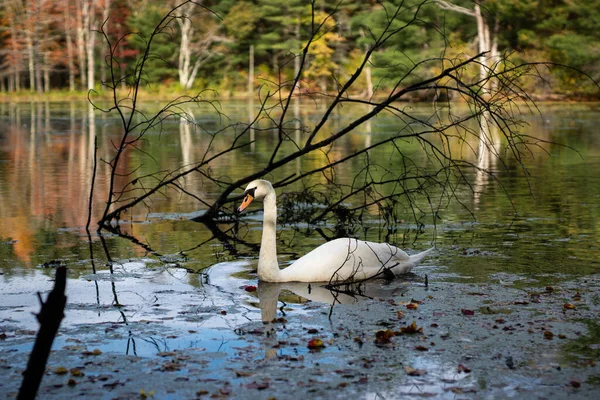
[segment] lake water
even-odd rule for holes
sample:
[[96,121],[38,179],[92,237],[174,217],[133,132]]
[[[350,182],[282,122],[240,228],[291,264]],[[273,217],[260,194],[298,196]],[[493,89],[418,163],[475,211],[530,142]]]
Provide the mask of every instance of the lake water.
[[[36,291],[45,292],[51,288],[54,262],[69,266],[69,307],[64,324],[72,327],[85,322],[141,321],[161,308],[158,293],[169,293],[170,308],[164,308],[163,319],[175,319],[181,311],[176,304],[187,304],[191,295],[199,304],[210,296],[217,311],[220,303],[235,301],[208,287],[201,271],[219,262],[242,261],[237,271],[249,271],[256,267],[257,245],[260,239],[260,216],[248,214],[237,235],[249,245],[219,240],[207,226],[190,220],[204,209],[198,200],[174,191],[165,192],[122,218],[122,236],[106,235],[105,243],[115,264],[109,269],[100,240],[95,235],[91,246],[97,259],[90,261],[90,246],[85,232],[94,153],[94,138],[97,134],[100,158],[120,133],[118,118],[95,111],[85,103],[0,103],[0,300],[3,322],[33,329],[37,325],[29,313],[37,308]],[[355,235],[376,241],[387,234],[387,239],[413,253],[435,244],[438,252],[414,271],[420,280],[426,273],[432,279],[479,283],[508,282],[517,285],[552,285],[567,276],[583,276],[600,272],[600,133],[600,106],[560,104],[543,106],[540,114],[524,115],[529,125],[522,128],[527,134],[570,146],[546,145],[544,152],[536,148],[527,159],[528,177],[510,157],[500,161],[488,160],[485,167],[495,171],[502,185],[486,176],[471,176],[476,192],[466,189],[459,195],[465,207],[453,202],[442,209],[436,227],[428,222],[418,234],[415,225],[407,220],[383,232],[375,210],[366,221],[367,230],[357,229]],[[139,152],[126,153],[125,165],[142,165],[136,172],[141,175],[188,165],[202,155],[209,142],[209,135],[177,121],[166,121],[162,133],[149,133]],[[267,160],[275,135],[257,133],[257,143],[220,160],[211,169],[213,175],[233,180]],[[304,226],[287,226],[281,230],[280,249],[282,263],[292,259],[323,242],[323,235]],[[339,151],[352,152],[394,129],[394,119],[379,117],[344,138]],[[218,187],[207,185],[200,177],[191,176],[184,181],[185,189],[210,202],[219,195]],[[100,164],[91,222],[99,220],[108,183],[108,169]],[[249,121],[247,103],[222,103],[222,107],[232,119]],[[212,132],[223,122],[207,109],[194,112],[196,121]],[[317,154],[285,168],[277,178],[309,168]],[[306,125],[320,112],[319,106],[302,105],[300,117]],[[203,322],[203,330],[235,326],[235,320]],[[225,285],[257,284],[253,275],[242,274]],[[406,153],[415,159],[426,161],[417,144],[410,144]],[[352,177],[361,164],[355,161],[338,173]],[[260,309],[250,303],[239,305],[259,319]],[[413,113],[430,114],[429,105],[414,105]],[[188,329],[199,329],[196,319],[180,323]],[[345,118],[343,114],[332,119],[333,128]],[[329,226],[321,228],[329,236],[334,235]]]

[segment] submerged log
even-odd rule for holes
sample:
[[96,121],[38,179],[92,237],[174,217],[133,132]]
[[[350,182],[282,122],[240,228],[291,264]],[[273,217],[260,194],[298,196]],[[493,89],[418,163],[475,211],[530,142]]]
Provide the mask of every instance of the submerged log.
[[29,359],[26,370],[23,374],[23,380],[18,395],[17,400],[34,399],[41,383],[51,348],[61,322],[64,316],[64,310],[67,299],[65,295],[66,281],[66,266],[59,266],[56,270],[54,289],[49,294],[46,303],[42,302],[40,313],[35,316],[40,324],[40,328],[37,334],[34,346]]

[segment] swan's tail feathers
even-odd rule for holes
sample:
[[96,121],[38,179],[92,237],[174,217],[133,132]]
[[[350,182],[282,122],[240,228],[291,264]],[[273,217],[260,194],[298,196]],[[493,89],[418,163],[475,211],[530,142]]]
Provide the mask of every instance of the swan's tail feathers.
[[397,276],[410,272],[412,268],[419,264],[427,255],[435,249],[435,247],[426,250],[420,253],[409,256],[403,260],[398,262],[398,264],[392,268],[392,272]]
[[414,266],[419,264],[428,254],[434,250],[435,250],[435,246],[431,248],[417,254],[412,255],[409,257],[410,261],[410,263]]

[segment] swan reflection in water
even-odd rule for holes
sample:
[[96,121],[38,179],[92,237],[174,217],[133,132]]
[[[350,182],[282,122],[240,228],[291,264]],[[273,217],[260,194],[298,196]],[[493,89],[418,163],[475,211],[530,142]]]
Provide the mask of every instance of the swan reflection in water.
[[271,322],[277,318],[277,311],[284,308],[279,306],[279,299],[282,298],[283,306],[287,303],[299,303],[314,302],[333,307],[337,304],[353,304],[371,298],[389,298],[398,296],[405,291],[405,285],[399,285],[397,280],[391,284],[381,279],[361,284],[359,288],[356,284],[351,287],[354,291],[346,290],[347,286],[342,286],[332,289],[325,287],[323,283],[281,282],[270,282],[258,281],[257,293],[262,322]]

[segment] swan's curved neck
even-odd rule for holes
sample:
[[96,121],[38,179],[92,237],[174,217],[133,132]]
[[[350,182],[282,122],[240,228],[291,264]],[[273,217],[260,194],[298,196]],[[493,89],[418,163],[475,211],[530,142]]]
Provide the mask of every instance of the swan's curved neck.
[[264,197],[263,201],[264,213],[263,228],[261,244],[258,263],[258,277],[260,280],[274,282],[279,281],[280,272],[277,259],[276,240],[276,227],[277,217],[276,196],[274,192]]

